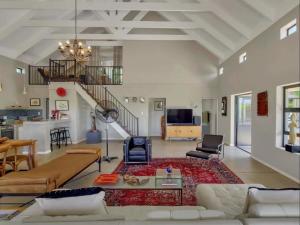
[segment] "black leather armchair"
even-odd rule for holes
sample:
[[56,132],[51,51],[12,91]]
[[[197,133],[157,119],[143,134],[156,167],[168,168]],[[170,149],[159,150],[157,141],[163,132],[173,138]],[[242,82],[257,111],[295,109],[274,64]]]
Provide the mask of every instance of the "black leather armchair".
[[135,136],[133,137],[129,137],[125,140],[124,141],[123,149],[124,155],[124,160],[125,164],[145,163],[149,163],[151,161],[152,153],[152,143],[151,138],[142,136]]
[[223,136],[221,135],[204,135],[203,139],[197,144],[196,151],[190,151],[186,153],[186,156],[205,159],[210,159],[212,155],[217,155],[220,160],[220,156],[222,153],[222,160],[224,157],[224,149]]

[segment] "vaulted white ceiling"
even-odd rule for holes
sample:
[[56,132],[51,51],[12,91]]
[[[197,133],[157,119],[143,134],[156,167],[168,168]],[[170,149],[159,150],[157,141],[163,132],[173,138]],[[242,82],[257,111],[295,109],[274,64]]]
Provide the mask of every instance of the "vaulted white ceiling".
[[[106,46],[121,45],[124,40],[188,40],[195,41],[217,56],[221,62],[226,59],[288,12],[299,4],[299,0],[78,0],[78,16],[79,38],[95,46]],[[23,61],[30,64],[36,64],[56,52],[58,41],[74,38],[74,0],[0,0],[0,55]]]

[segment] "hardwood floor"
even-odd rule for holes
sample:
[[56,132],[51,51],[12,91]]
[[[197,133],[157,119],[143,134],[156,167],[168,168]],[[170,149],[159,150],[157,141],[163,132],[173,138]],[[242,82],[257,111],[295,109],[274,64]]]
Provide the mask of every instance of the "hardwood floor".
[[[246,183],[251,183],[253,184],[257,183],[262,184],[268,187],[278,188],[295,187],[299,187],[299,184],[251,158],[251,156],[247,153],[234,147],[225,147],[225,159],[222,161],[237,175]],[[180,157],[184,157],[187,151],[195,149],[196,142],[192,141],[165,141],[158,138],[153,138],[153,142],[152,153],[154,158]],[[102,162],[102,173],[111,173],[121,161],[123,154],[122,146],[124,142],[118,141],[110,141],[109,146],[109,156],[118,156],[119,158],[110,163],[106,162]],[[89,185],[99,173],[97,171],[97,164],[93,165],[65,186],[74,188],[77,187],[83,187]],[[52,154],[38,156],[38,163],[44,163],[64,153],[66,148],[53,150]],[[68,146],[67,148],[76,147],[99,147],[99,145],[76,144],[78,145]],[[100,146],[102,150],[102,155],[105,155],[105,143],[101,143]]]

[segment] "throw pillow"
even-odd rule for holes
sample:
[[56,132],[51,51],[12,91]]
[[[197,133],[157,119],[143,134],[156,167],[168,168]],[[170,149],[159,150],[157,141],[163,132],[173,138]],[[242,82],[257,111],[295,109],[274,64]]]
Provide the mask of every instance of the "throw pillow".
[[104,200],[105,193],[102,188],[98,187],[93,187],[91,188],[86,188],[70,190],[59,190],[47,193],[36,198],[36,201],[39,205],[43,211],[45,215],[52,216],[79,215],[100,214],[105,215],[109,215],[106,208],[106,204]]

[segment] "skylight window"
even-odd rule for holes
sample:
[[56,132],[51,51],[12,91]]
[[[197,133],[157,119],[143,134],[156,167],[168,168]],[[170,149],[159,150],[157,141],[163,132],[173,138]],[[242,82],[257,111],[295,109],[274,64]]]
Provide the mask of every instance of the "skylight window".
[[245,52],[243,53],[239,56],[239,62],[240,64],[245,62],[247,59],[247,53]]
[[223,75],[224,71],[224,67],[220,67],[222,68],[219,68],[219,75]]
[[293,20],[281,28],[280,33],[280,38],[281,40],[286,38],[286,37],[290,36],[295,33],[297,32],[297,20],[295,19]]

